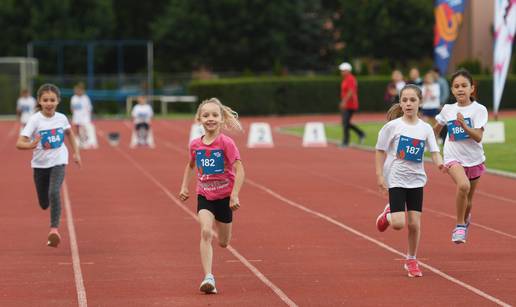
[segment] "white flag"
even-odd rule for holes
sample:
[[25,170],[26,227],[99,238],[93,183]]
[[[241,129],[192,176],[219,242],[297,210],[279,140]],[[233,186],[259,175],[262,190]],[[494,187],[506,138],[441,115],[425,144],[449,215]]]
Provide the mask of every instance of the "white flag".
[[495,28],[494,59],[494,63],[493,96],[494,94],[493,108],[494,114],[498,113],[500,103],[509,66],[511,57],[512,45],[516,28],[516,0],[495,0],[494,22]]

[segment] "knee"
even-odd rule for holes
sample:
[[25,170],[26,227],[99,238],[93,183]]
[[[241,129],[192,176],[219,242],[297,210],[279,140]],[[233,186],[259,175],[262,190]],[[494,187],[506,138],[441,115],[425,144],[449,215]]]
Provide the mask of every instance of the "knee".
[[420,227],[420,226],[419,222],[415,221],[409,221],[408,224],[409,231],[418,231]]
[[212,230],[209,228],[203,228],[201,231],[201,239],[204,241],[211,241],[213,236]]
[[457,188],[458,188],[459,193],[464,194],[468,194],[470,190],[470,183],[466,181],[467,182],[462,182],[458,184]]
[[56,199],[60,199],[60,193],[59,189],[51,189],[49,192],[49,198],[51,201],[55,201]]
[[219,241],[219,246],[223,248],[227,248],[229,244],[230,243],[226,240],[224,241]]
[[392,219],[391,224],[392,228],[396,230],[400,230],[404,228],[405,224],[405,221],[401,219]]

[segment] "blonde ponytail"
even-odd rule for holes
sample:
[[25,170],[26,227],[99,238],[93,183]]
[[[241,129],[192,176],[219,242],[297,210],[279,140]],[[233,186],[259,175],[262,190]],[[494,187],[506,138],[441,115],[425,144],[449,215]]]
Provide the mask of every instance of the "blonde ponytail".
[[399,103],[396,103],[392,105],[387,112],[387,120],[390,121],[391,121],[402,116],[403,116],[403,111]]

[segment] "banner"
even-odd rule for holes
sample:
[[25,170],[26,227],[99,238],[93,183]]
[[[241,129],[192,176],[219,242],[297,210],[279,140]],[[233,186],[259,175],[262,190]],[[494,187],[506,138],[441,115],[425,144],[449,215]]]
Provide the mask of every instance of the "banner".
[[447,71],[448,65],[452,52],[454,44],[457,38],[461,23],[462,23],[466,0],[436,0],[434,11],[435,16],[434,37],[434,60],[435,64],[439,69],[441,75],[445,75]]
[[503,92],[505,82],[511,58],[512,46],[516,28],[516,0],[495,0],[494,20],[495,40],[494,44],[493,81],[493,110],[496,116],[498,112]]

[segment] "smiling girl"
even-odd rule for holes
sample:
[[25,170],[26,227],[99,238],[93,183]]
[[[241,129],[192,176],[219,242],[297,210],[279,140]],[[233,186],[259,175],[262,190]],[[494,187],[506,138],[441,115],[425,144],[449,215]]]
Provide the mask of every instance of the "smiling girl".
[[182,201],[186,201],[190,195],[188,187],[195,170],[197,170],[197,199],[198,203],[197,210],[201,231],[200,249],[201,261],[205,276],[200,286],[200,291],[210,294],[217,293],[214,277],[212,273],[212,262],[213,254],[212,243],[213,233],[212,229],[215,224],[219,245],[223,248],[227,247],[231,238],[232,224],[232,212],[240,208],[239,193],[244,181],[244,170],[238,149],[232,139],[221,132],[223,128],[233,130],[242,131],[242,127],[238,120],[238,115],[230,108],[224,105],[215,97],[202,102],[197,109],[196,121],[201,123],[206,133],[202,137],[192,140],[189,147],[189,154],[190,158],[185,170],[179,197]]
[[61,206],[60,190],[65,177],[65,166],[68,162],[68,151],[64,143],[65,134],[68,138],[70,145],[73,149],[73,160],[80,165],[81,161],[79,151],[73,131],[65,115],[55,111],[60,101],[60,91],[58,87],[52,84],[44,84],[37,90],[37,98],[36,113],[31,116],[21,133],[15,146],[19,149],[33,150],[31,165],[33,169],[33,175],[40,207],[45,210],[50,206],[50,231],[48,235],[47,245],[51,247],[57,247],[61,240],[58,230],[60,224]]
[[472,94],[474,90],[473,80],[468,71],[462,69],[455,72],[451,77],[452,93],[457,101],[453,104],[446,104],[436,118],[437,123],[434,128],[437,135],[447,125],[448,133],[443,150],[445,166],[456,185],[456,226],[452,233],[452,241],[458,244],[466,242],[471,217],[472,199],[480,177],[485,171],[484,163],[485,159],[482,143],[483,132],[488,120],[488,114],[487,109],[476,101]]
[[422,101],[421,89],[415,85],[406,85],[400,92],[400,103],[392,106],[388,112],[388,123],[384,125],[380,131],[376,147],[376,155],[375,159],[377,182],[380,190],[384,195],[388,193],[389,203],[378,217],[376,222],[378,230],[382,232],[390,226],[396,230],[401,230],[405,225],[405,211],[407,211],[408,229],[408,251],[404,267],[408,272],[408,277],[421,277],[422,273],[418,265],[416,258],[420,237],[420,223],[423,204],[423,188],[426,184],[427,178],[423,163],[423,153],[427,146],[433,161],[442,171],[444,168],[432,127],[417,117]]

